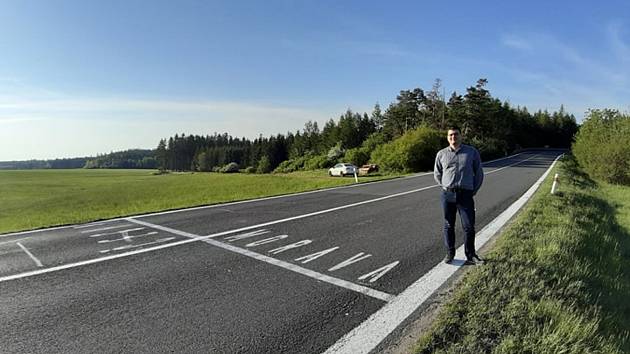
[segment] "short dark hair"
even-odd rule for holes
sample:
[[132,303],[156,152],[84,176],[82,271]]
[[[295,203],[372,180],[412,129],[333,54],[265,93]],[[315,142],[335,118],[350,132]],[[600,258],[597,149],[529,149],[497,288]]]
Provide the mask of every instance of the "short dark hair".
[[455,125],[449,125],[451,126],[447,126],[447,131],[450,130],[456,130],[460,132],[461,134],[461,128],[460,130],[459,126]]

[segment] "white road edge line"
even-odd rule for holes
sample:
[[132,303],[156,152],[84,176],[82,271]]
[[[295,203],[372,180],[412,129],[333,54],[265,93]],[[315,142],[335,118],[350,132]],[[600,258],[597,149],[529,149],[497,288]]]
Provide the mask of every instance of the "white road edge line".
[[[209,205],[179,209],[161,212],[156,212],[131,216],[137,218],[181,212],[211,208],[221,207],[239,204],[290,197],[295,196],[322,192],[340,189],[352,188],[379,183],[384,183],[402,179],[413,178],[433,174],[433,172],[427,172],[403,177],[376,181],[371,182],[319,189],[318,190],[279,195],[254,199]],[[5,234],[0,234],[0,237],[14,236],[24,234],[41,232],[69,228],[75,228],[75,229],[88,227],[126,219],[128,217],[121,217],[105,220],[92,222],[85,224],[78,224],[39,229]],[[526,152],[523,152],[512,155],[482,163],[486,164],[518,156]]]
[[177,230],[175,230],[165,227],[138,220],[128,219],[131,222],[139,223],[138,224],[168,232],[192,239],[191,241],[202,241],[213,246],[227,250],[236,253],[292,271],[306,276],[312,278],[372,297],[387,302],[394,298],[393,295],[360,285],[341,279],[330,276],[287,262],[270,257],[245,249],[204,237]]
[[[397,296],[372,315],[365,321],[340,339],[323,354],[330,354],[347,353],[351,354],[368,353],[375,348],[409,316],[415,311],[450,277],[459,269],[464,262],[460,261],[450,265],[441,262]],[[515,202],[480,231],[477,235],[475,245],[477,249],[481,247],[491,238],[519,211],[537,190],[562,155],[559,155],[544,174]],[[456,258],[464,258],[464,247],[460,246],[456,252]]]
[[19,242],[16,242],[16,243],[31,259],[35,262],[38,267],[43,267],[43,265],[28,249]]
[[[105,261],[166,248],[174,247],[180,245],[212,238],[234,233],[299,219],[322,214],[361,205],[380,201],[429,189],[438,187],[438,185],[433,185],[413,190],[355,203],[315,212],[259,224],[221,232],[205,236],[200,236],[169,228],[157,225],[151,227],[168,232],[186,233],[190,239],[173,242],[158,246],[155,246],[142,249],[99,258],[66,264],[49,268],[1,277],[0,282],[23,278],[70,268],[97,263]],[[130,217],[121,219],[131,222],[139,223],[140,221]],[[538,154],[528,159],[520,161],[511,165],[512,166],[519,164],[538,156]],[[486,173],[489,174],[497,170]]]

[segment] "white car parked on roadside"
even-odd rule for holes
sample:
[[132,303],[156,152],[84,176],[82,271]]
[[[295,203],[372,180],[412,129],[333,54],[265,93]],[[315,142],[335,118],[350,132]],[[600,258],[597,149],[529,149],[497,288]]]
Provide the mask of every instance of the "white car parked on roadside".
[[357,167],[351,164],[347,163],[341,163],[337,164],[328,170],[329,177],[330,176],[337,176],[354,175],[357,170]]

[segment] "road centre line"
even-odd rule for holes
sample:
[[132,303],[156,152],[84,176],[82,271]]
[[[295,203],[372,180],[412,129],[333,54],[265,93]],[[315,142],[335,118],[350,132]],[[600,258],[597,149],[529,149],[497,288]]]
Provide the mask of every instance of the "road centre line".
[[[403,179],[414,178],[433,174],[433,172],[417,174],[396,178],[374,181],[366,182],[359,184],[355,184],[321,189],[290,194],[286,194],[260,198],[224,203],[179,209],[167,211],[135,215],[130,217],[137,218],[181,212],[220,207],[246,203],[276,199],[329,191],[340,189],[352,188],[390,182]],[[86,224],[73,225],[69,225],[46,228],[4,234],[0,234],[0,238],[25,234],[51,231],[68,228],[78,229],[101,225],[107,223],[126,219],[127,217],[120,217],[111,219],[91,222]],[[482,163],[482,165],[519,156],[524,152],[516,154]]]
[[[0,282],[23,278],[56,271],[91,264],[97,263],[113,259],[149,252],[165,248],[175,247],[181,245],[193,242],[200,241],[230,234],[249,230],[262,227],[300,219],[367,204],[422,191],[438,187],[438,184],[425,187],[368,200],[319,211],[301,215],[268,222],[259,224],[221,232],[205,236],[200,236],[162,226],[144,222],[131,217],[119,219],[138,224],[148,226],[160,230],[177,234],[189,238],[188,239],[128,252],[68,264],[2,277],[0,277]],[[531,159],[539,155],[535,155],[530,158],[520,161],[508,166],[513,166]],[[487,172],[486,174],[490,174],[498,170]]]
[[[463,245],[456,250],[456,260],[451,265],[441,262],[388,303],[372,315],[365,321],[348,333],[327,350],[324,354],[331,354],[346,353],[350,354],[369,353],[374,349],[405,320],[421,306],[425,303],[427,299],[463,265],[464,251]],[[537,190],[562,155],[559,155],[546,171],[521,197],[487,225],[477,234],[475,243],[476,249],[480,248],[496,234],[525,204]]]
[[43,264],[24,246],[19,242],[16,242],[19,247],[35,262],[38,267],[43,267]]

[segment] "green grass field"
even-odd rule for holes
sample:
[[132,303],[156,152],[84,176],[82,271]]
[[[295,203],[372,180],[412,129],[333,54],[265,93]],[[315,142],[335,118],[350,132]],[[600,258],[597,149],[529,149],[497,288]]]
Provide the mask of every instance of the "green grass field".
[[551,177],[544,183],[521,215],[500,237],[484,264],[473,268],[458,286],[451,301],[444,307],[432,329],[420,339],[416,353],[630,353],[630,187],[616,186],[594,181],[579,170],[573,159],[565,159],[556,170],[561,174],[560,195],[550,196]]
[[[33,229],[58,225],[70,224],[157,211],[265,197],[350,184],[354,183],[354,178],[328,177],[325,170],[272,175],[202,173],[175,173],[159,175],[147,170],[76,170],[24,170],[14,171],[0,170],[0,233]],[[386,178],[391,176],[360,177],[360,182]]]

